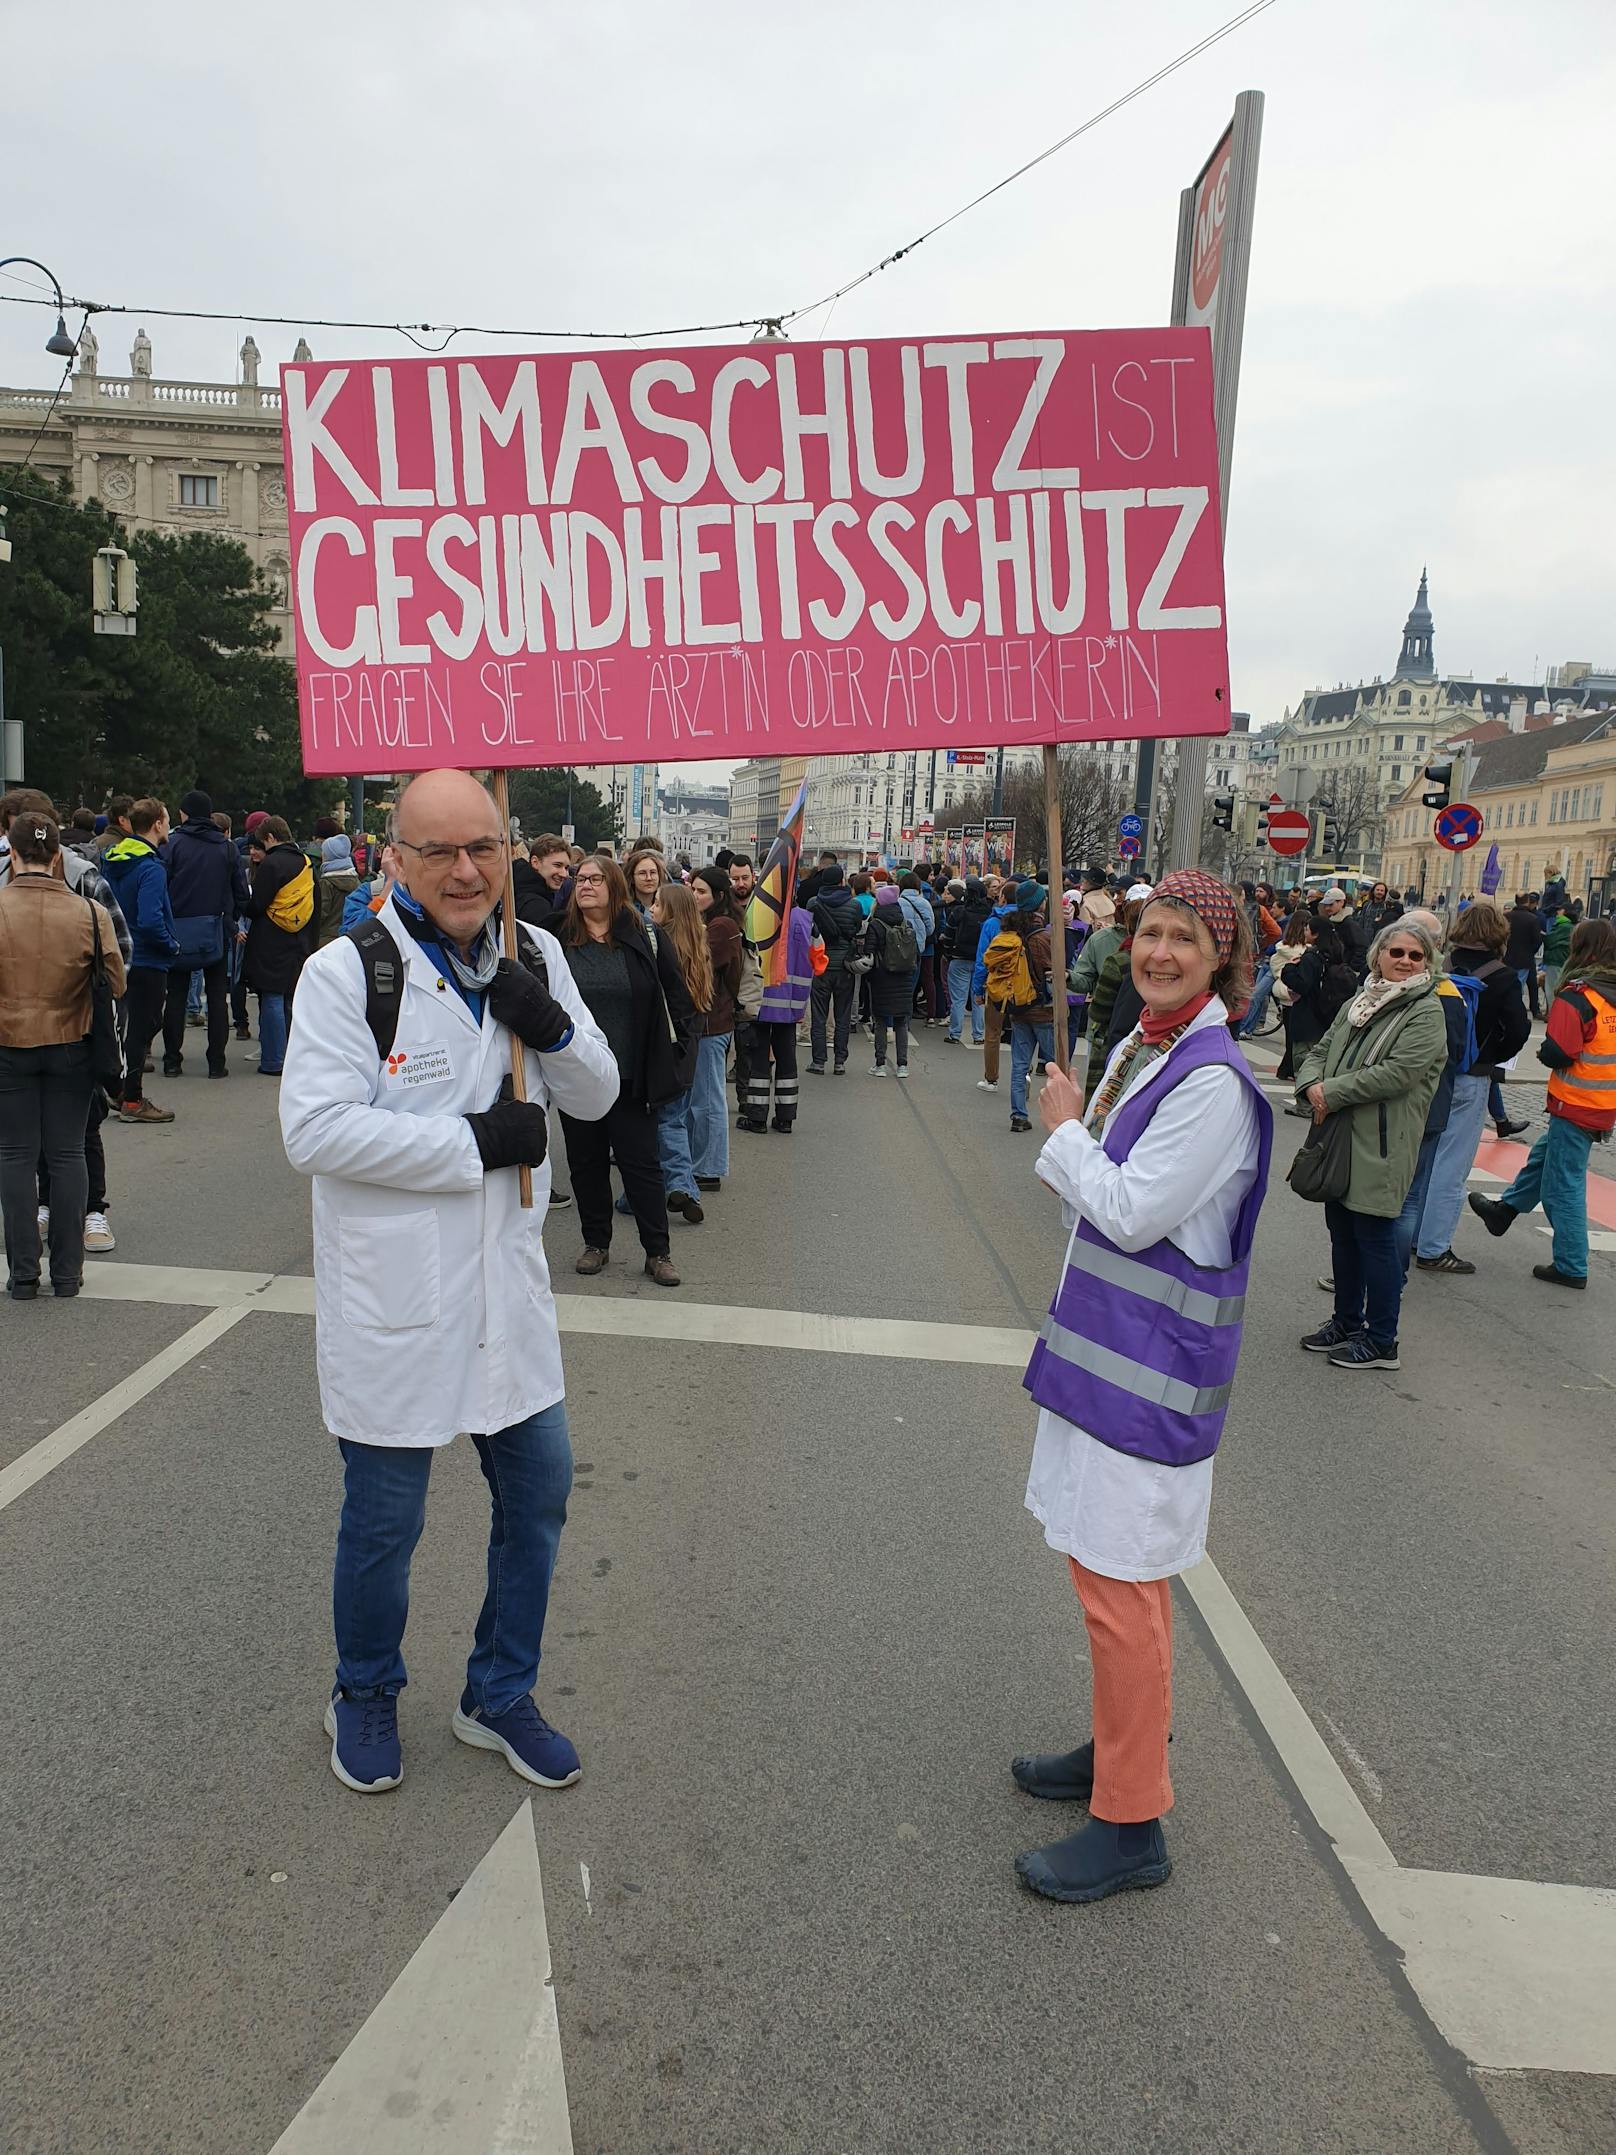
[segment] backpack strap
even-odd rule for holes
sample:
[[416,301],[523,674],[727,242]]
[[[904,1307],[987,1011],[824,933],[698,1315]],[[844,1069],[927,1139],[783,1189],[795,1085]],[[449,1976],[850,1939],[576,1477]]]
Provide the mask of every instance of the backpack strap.
[[364,971],[367,1021],[381,1061],[385,1062],[394,1045],[402,1001],[405,962],[391,933],[374,914],[351,927],[346,934],[359,953]]
[[[406,963],[392,934],[376,915],[370,915],[345,932],[359,953],[364,971],[366,998],[366,1021],[376,1044],[380,1060],[385,1062],[394,1045],[401,1007]],[[548,991],[549,985],[547,964],[541,947],[526,934],[519,934],[520,961]]]

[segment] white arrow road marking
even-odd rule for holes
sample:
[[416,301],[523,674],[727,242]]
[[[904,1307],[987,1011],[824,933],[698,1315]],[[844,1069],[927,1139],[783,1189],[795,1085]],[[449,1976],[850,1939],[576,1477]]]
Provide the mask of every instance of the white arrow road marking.
[[273,2150],[271,2155],[571,2155],[572,2145],[541,1878],[530,1804],[525,1801]]

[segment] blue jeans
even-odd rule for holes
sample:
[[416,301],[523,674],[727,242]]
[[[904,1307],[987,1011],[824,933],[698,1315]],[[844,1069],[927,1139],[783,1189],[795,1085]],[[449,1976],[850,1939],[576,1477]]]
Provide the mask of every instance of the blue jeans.
[[284,996],[261,995],[259,1001],[260,1070],[269,1074],[279,1074],[283,1067],[289,1031],[288,999]]
[[1032,1024],[1018,1019],[1013,1022],[1011,1041],[1010,1107],[1012,1119],[1025,1119],[1027,1114],[1027,1082],[1035,1050],[1047,1062],[1055,1062],[1052,1024]]
[[699,1044],[696,1068],[690,1095],[690,1147],[696,1176],[721,1178],[729,1172],[729,1132],[725,1074],[730,1035],[704,1037]]
[[1409,1188],[1402,1211],[1394,1223],[1398,1257],[1402,1278],[1406,1281],[1441,1135],[1438,1130],[1422,1138],[1413,1180]]
[[1536,1139],[1516,1179],[1500,1195],[1501,1201],[1520,1213],[1529,1213],[1541,1202],[1553,1229],[1552,1254],[1556,1269],[1570,1277],[1586,1277],[1588,1269],[1588,1239],[1585,1178],[1594,1134],[1551,1112],[1545,1131]]
[[1452,1237],[1462,1215],[1468,1179],[1487,1114],[1489,1079],[1472,1074],[1456,1077],[1448,1122],[1438,1143],[1417,1237],[1417,1255],[1424,1260],[1439,1257],[1451,1246]]
[[[956,1040],[960,1038],[971,988],[975,960],[954,958],[948,962],[947,975],[949,1012],[947,1037]],[[978,999],[971,1007],[972,1038],[980,1046],[984,1037],[985,1020],[983,1003]]]
[[1398,1260],[1394,1220],[1353,1211],[1338,1201],[1325,1203],[1325,1221],[1331,1237],[1336,1320],[1345,1330],[1356,1331],[1366,1328],[1371,1344],[1386,1349],[1397,1343],[1402,1281]]
[[189,977],[186,1005],[187,1017],[200,1016],[203,1008],[203,973],[200,968],[192,971]]
[[667,1194],[697,1195],[692,1151],[691,1092],[687,1090],[662,1104],[655,1110],[659,1158]]
[[1242,1039],[1251,1037],[1261,1023],[1268,1005],[1274,984],[1272,972],[1267,960],[1262,960],[1256,973],[1250,1005],[1237,1030],[1236,1037]]
[[[472,1437],[493,1500],[485,1595],[477,1623],[461,1707],[496,1717],[532,1691],[537,1678],[550,1584],[572,1481],[572,1457],[563,1402],[500,1432]],[[373,1446],[340,1440],[346,1484],[333,1573],[333,1609],[337,1654],[336,1682],[353,1698],[397,1694],[407,1680],[401,1648],[407,1619],[410,1561],[422,1529],[434,1448]]]

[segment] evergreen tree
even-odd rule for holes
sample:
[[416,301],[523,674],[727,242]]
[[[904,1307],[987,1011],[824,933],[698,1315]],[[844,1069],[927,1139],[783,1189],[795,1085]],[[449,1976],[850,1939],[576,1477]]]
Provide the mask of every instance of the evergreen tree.
[[[339,781],[306,781],[302,775],[293,667],[277,654],[271,595],[240,542],[209,533],[142,532],[130,537],[99,503],[76,504],[66,488],[30,471],[15,484],[0,476],[14,553],[0,573],[0,651],[5,655],[7,716],[24,721],[27,777],[64,808],[100,804],[111,792],[152,793],[171,801],[198,784],[238,814],[259,806],[303,822],[340,793]],[[138,631],[128,638],[96,634],[92,610],[92,561],[108,543],[126,546],[139,572]]]

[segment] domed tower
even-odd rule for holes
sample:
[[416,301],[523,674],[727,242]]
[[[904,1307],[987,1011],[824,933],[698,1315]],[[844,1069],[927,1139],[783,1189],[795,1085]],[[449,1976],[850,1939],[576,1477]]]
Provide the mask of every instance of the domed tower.
[[1416,600],[1407,618],[1394,679],[1435,679],[1433,649],[1433,621],[1428,602],[1428,583],[1426,570],[1422,568]]

